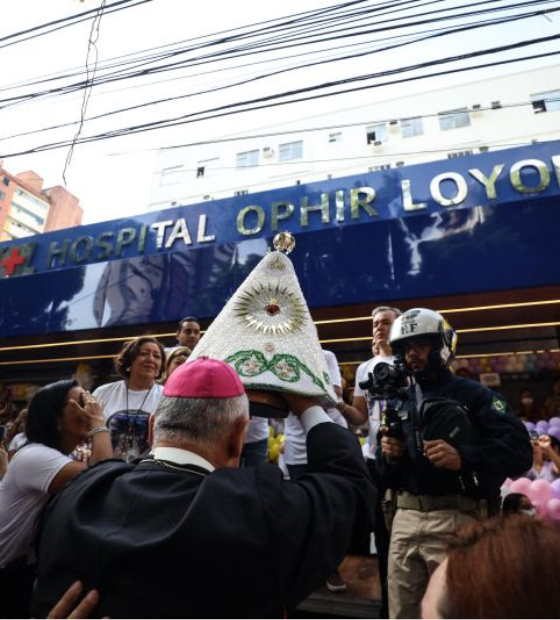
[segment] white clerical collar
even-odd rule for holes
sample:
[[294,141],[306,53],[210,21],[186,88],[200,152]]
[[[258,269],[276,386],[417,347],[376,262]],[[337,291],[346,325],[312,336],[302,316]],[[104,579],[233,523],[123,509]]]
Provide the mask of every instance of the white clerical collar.
[[152,454],[155,460],[161,460],[171,462],[180,465],[194,465],[212,472],[216,469],[211,463],[196,453],[183,449],[172,447],[156,447]]

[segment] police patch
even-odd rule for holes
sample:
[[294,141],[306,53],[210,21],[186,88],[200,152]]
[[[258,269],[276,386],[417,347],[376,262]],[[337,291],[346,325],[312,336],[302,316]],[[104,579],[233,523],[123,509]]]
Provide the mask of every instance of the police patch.
[[506,407],[506,402],[501,399],[497,397],[494,397],[492,401],[491,407],[496,411],[499,413],[505,413]]

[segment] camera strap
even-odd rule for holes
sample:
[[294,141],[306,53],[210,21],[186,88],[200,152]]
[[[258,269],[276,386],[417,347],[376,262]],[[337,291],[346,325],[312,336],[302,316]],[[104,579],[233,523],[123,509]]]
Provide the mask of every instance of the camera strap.
[[415,401],[413,409],[412,423],[412,427],[414,435],[414,442],[418,454],[423,454],[424,452],[422,429],[424,425],[424,421],[420,419],[424,397],[421,387],[417,381],[414,381],[414,387]]

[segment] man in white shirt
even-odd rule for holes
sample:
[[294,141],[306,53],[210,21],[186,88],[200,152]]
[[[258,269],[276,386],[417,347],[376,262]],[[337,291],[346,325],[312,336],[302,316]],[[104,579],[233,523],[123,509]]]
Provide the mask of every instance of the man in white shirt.
[[[309,471],[306,441],[306,434],[303,428],[299,417],[291,413],[286,417],[285,430],[284,459],[291,480],[296,480]],[[324,355],[332,385],[338,398],[342,397],[342,379],[337,359],[334,353],[323,349]],[[336,569],[327,579],[326,584],[328,590],[334,592],[346,591],[347,586]],[[332,420],[343,427],[348,428],[346,420],[336,408],[329,408],[324,410]]]
[[378,556],[380,577],[382,589],[382,602],[381,617],[388,618],[387,572],[389,543],[389,534],[386,528],[381,506],[384,490],[381,484],[381,479],[375,461],[378,444],[377,436],[381,425],[382,412],[385,405],[384,401],[374,400],[367,391],[360,387],[360,383],[367,380],[369,375],[377,364],[381,362],[392,364],[394,360],[388,340],[391,327],[396,318],[401,315],[401,311],[395,308],[386,306],[379,306],[372,311],[373,331],[372,351],[373,357],[359,366],[356,372],[355,383],[352,405],[348,405],[340,400],[336,408],[351,422],[355,424],[363,424],[367,419],[369,426],[367,448],[365,452],[366,460],[371,475],[376,484],[379,491],[374,529],[375,542]]
[[[286,419],[284,432],[285,436],[284,459],[291,479],[294,480],[308,472],[306,441],[306,434],[301,425],[299,417],[290,413]],[[334,353],[324,350],[323,351],[332,384],[339,399],[342,394],[342,381],[337,359]],[[333,421],[347,428],[348,425],[345,420],[335,408],[325,410],[326,412]]]

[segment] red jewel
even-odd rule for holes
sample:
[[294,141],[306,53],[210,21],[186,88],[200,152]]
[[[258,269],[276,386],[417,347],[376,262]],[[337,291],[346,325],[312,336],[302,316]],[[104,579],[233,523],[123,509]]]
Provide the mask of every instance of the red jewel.
[[266,312],[270,315],[273,316],[279,312],[280,308],[277,304],[273,303],[269,303],[265,308]]

